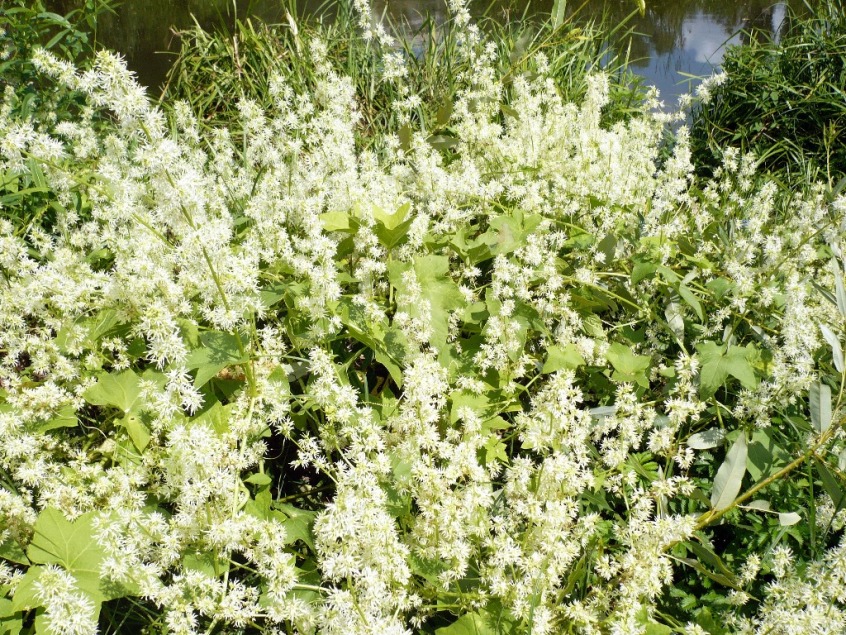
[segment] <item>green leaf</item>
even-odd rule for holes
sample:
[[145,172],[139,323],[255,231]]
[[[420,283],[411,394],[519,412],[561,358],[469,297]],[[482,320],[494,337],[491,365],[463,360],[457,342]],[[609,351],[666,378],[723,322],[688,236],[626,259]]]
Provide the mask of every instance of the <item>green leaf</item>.
[[831,267],[835,280],[835,298],[838,309],[842,317],[846,318],[846,286],[844,286],[844,282],[843,269],[836,259],[832,259],[831,263]]
[[642,280],[653,277],[657,270],[658,265],[653,262],[635,262],[635,263],[632,269],[631,280],[632,285],[636,285]]
[[414,317],[425,318],[417,300],[411,297],[403,280],[403,273],[413,268],[424,299],[428,300],[430,307],[430,320],[432,331],[431,344],[439,351],[445,351],[449,328],[449,312],[465,305],[464,298],[454,281],[449,276],[449,260],[448,256],[426,255],[416,257],[412,264],[395,262],[388,265],[391,284],[398,290],[397,299],[399,309]]
[[819,326],[824,338],[830,346],[832,351],[833,362],[837,371],[842,373],[844,370],[844,356],[841,344],[840,339],[827,325],[820,323]]
[[796,524],[800,522],[801,518],[800,514],[793,512],[786,513],[780,513],[778,514],[780,526],[791,526]]
[[576,346],[571,343],[562,347],[555,345],[550,346],[547,350],[547,359],[541,371],[544,374],[555,372],[564,369],[574,369],[585,364],[586,362]]
[[612,379],[622,382],[632,382],[637,383],[646,388],[650,387],[645,371],[649,368],[651,360],[649,356],[638,355],[634,353],[630,347],[616,342],[611,345],[606,353],[606,357],[615,369],[615,373],[612,374]]
[[28,569],[26,573],[17,585],[13,598],[11,608],[15,611],[20,611],[29,610],[41,606],[41,602],[38,598],[36,583],[44,570],[44,566],[33,566]]
[[228,333],[213,331],[201,333],[200,338],[203,347],[193,350],[187,360],[186,365],[187,369],[197,369],[194,386],[201,387],[222,370],[233,365],[243,364],[250,360],[240,352],[236,337]]
[[714,448],[722,444],[725,438],[725,431],[715,427],[703,431],[690,436],[686,442],[687,446],[695,450],[702,450]]
[[742,347],[735,346],[727,350],[725,346],[712,341],[707,341],[696,346],[701,367],[699,375],[700,381],[699,391],[701,398],[705,399],[713,396],[717,389],[724,385],[729,376],[736,377],[745,388],[753,389],[757,386],[757,382],[752,365],[749,360],[754,357],[757,352],[753,344]]
[[680,284],[678,290],[681,297],[685,302],[693,308],[700,321],[705,321],[704,311],[701,303],[692,291],[684,284]]
[[13,605],[12,601],[6,598],[0,598],[0,635],[19,635],[23,626],[22,613],[13,609]]
[[387,249],[391,249],[399,243],[407,234],[413,221],[413,217],[406,219],[410,210],[410,203],[406,203],[401,206],[393,213],[388,213],[375,206],[373,208],[373,216],[376,221],[373,230],[379,240]]
[[790,461],[792,457],[781,447],[775,441],[771,430],[756,430],[752,433],[751,442],[748,447],[747,470],[755,483],[768,477],[780,469]]
[[439,628],[435,630],[435,635],[497,635],[496,630],[480,613],[474,612],[463,615],[454,623],[446,627]]
[[566,13],[566,0],[555,0],[553,4],[551,15],[553,28],[556,29],[562,25],[564,21]]
[[27,557],[22,546],[14,538],[10,537],[0,544],[0,558],[20,564],[28,565],[30,562]]
[[465,407],[470,409],[483,420],[488,413],[490,406],[490,402],[487,396],[484,394],[479,395],[471,392],[462,390],[454,392],[450,394],[450,399],[452,403],[450,411],[450,423],[455,424],[458,420],[460,410]]
[[262,487],[272,484],[272,479],[267,475],[263,473],[255,473],[244,479],[244,482],[253,484]]
[[817,470],[824,488],[831,499],[837,511],[846,503],[846,493],[843,489],[840,482],[831,472],[823,461],[821,461],[818,457],[814,457]]
[[76,578],[78,588],[97,603],[129,595],[134,591],[119,585],[111,584],[100,578],[100,566],[105,555],[94,536],[95,532],[94,525],[95,512],[90,512],[79,517],[73,522],[68,522],[59,510],[48,507],[40,513],[35,525],[33,537],[27,551],[28,558],[33,562],[39,564],[57,564],[62,566]]
[[711,498],[711,503],[714,510],[725,509],[734,501],[741,489],[743,477],[746,471],[747,456],[748,452],[745,432],[741,432],[727,454],[726,458],[718,470],[714,482]]
[[831,390],[829,386],[822,382],[816,382],[810,386],[809,393],[809,406],[812,425],[817,432],[821,433],[825,431],[830,427],[832,420],[832,401]]
[[75,427],[79,424],[75,409],[69,405],[59,410],[55,417],[45,422],[41,423],[36,426],[36,431],[42,433],[58,428]]
[[355,232],[359,226],[359,221],[344,212],[336,211],[322,214],[319,217],[322,225],[325,230],[329,232],[336,231]]
[[300,509],[290,504],[278,503],[274,503],[272,507],[284,513],[288,517],[282,523],[286,532],[286,544],[291,544],[297,541],[301,541],[313,551],[315,551],[313,539],[313,524],[317,513]]
[[139,378],[132,370],[127,370],[117,375],[109,374],[100,375],[97,383],[88,388],[83,394],[84,399],[92,405],[107,406],[114,406],[126,413],[130,412],[135,404],[140,393]]
[[219,558],[213,553],[209,551],[192,551],[184,555],[182,561],[183,569],[187,571],[198,571],[210,577],[217,577],[224,574],[229,570],[230,564],[227,558]]
[[140,416],[134,413],[130,413],[116,422],[123,426],[127,431],[133,444],[139,452],[143,452],[148,445],[151,438],[150,430],[142,420]]

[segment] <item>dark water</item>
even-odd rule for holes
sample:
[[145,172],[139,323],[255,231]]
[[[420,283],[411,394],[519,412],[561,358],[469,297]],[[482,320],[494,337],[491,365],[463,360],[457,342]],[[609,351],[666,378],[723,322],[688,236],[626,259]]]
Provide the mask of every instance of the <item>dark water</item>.
[[[691,87],[686,75],[705,76],[720,64],[727,46],[742,43],[747,36],[741,31],[753,27],[778,35],[790,7],[799,10],[802,0],[646,0],[647,10],[644,16],[635,15],[628,24],[636,31],[630,42],[630,57],[632,65],[649,83],[657,86],[668,104]],[[286,16],[282,0],[124,0],[114,17],[103,21],[98,37],[107,46],[123,53],[142,83],[155,90],[162,82],[179,44],[175,31],[191,26],[195,20],[206,28],[232,23],[234,19],[255,16],[271,23],[283,21]],[[375,17],[386,12],[394,22],[420,24],[427,11],[440,20],[446,16],[445,0],[371,0]],[[615,24],[631,14],[635,6],[633,0],[569,0],[568,13],[580,6],[579,15],[586,17],[599,17],[605,10]],[[484,6],[491,15],[502,21],[519,20],[527,3],[514,0],[494,0],[492,4],[486,1]],[[529,12],[549,13],[553,0],[537,0],[529,4]],[[320,0],[300,0],[299,11],[308,11],[320,6]],[[74,5],[76,0],[56,0],[59,9]],[[483,10],[482,5],[471,5],[478,14]]]

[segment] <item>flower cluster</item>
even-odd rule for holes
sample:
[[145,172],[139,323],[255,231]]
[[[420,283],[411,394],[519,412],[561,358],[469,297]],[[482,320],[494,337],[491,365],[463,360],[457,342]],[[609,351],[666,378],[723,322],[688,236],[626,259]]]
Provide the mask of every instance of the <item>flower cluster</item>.
[[[838,408],[846,298],[841,261],[846,200],[820,188],[787,196],[756,173],[755,159],[728,150],[724,165],[710,181],[696,177],[684,127],[668,153],[661,142],[669,117],[649,103],[627,122],[605,125],[609,78],[596,73],[581,104],[566,103],[540,57],[538,75],[510,78],[507,91],[482,37],[469,27],[463,53],[473,61],[449,121],[455,142],[445,151],[419,130],[405,146],[390,137],[364,149],[355,141],[358,116],[353,85],[333,69],[320,42],[309,49],[317,88],[301,95],[279,77],[270,82],[275,107],[266,111],[244,99],[230,128],[205,128],[183,104],[154,107],[115,54],[101,52],[84,72],[42,50],[34,64],[80,98],[81,116],[42,124],[21,114],[10,94],[0,112],[0,171],[20,191],[34,183],[49,194],[50,221],[0,222],[0,555],[0,586],[10,599],[10,620],[41,606],[46,633],[95,633],[102,604],[122,605],[128,620],[182,634],[249,628],[263,632],[334,633],[491,632],[665,633],[662,619],[700,633],[713,611],[740,633],[842,632],[846,620],[843,540],[796,565],[785,543],[764,550],[747,536],[721,558],[710,525],[766,521],[770,502],[744,505],[743,486],[771,497],[785,531],[795,531],[796,501],[810,486],[792,470],[815,460],[828,496],[838,495],[832,456],[843,444]],[[375,46],[390,46],[361,0],[362,30]],[[671,595],[681,579],[690,593],[680,608]],[[402,71],[388,69],[377,81],[404,82]],[[463,2],[452,2],[458,20],[468,21]],[[842,523],[815,530],[833,538]],[[838,514],[826,498],[818,509]]]

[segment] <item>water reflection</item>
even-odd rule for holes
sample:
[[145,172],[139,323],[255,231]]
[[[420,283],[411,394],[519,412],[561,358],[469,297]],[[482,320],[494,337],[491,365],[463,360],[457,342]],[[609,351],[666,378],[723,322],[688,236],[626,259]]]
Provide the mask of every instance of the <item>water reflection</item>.
[[[722,61],[726,45],[742,43],[744,36],[738,31],[752,27],[777,36],[787,13],[787,5],[796,10],[801,9],[802,0],[647,0],[647,12],[642,16],[635,14],[629,23],[634,33],[627,44],[632,65],[649,83],[657,86],[668,101],[687,89],[685,75],[705,76]],[[161,83],[178,45],[174,30],[191,26],[195,20],[206,28],[232,24],[235,17],[255,16],[272,23],[284,20],[283,3],[277,0],[127,0],[118,9],[117,15],[105,20],[98,36],[106,45],[122,52],[143,83],[154,88]],[[409,23],[413,29],[421,24],[427,12],[442,20],[446,17],[445,0],[372,0],[374,20],[384,13],[393,21]],[[578,15],[585,18],[598,17],[605,12],[615,24],[632,14],[632,0],[586,0],[578,10]],[[476,16],[484,12],[502,21],[518,20],[525,10],[525,2],[514,0],[479,0],[471,6]],[[537,0],[530,5],[530,12],[549,14],[553,0]],[[300,11],[313,11],[322,4],[322,0],[300,0]],[[54,0],[53,5],[60,11],[67,11],[81,0]],[[569,10],[575,12],[580,0],[571,0]]]

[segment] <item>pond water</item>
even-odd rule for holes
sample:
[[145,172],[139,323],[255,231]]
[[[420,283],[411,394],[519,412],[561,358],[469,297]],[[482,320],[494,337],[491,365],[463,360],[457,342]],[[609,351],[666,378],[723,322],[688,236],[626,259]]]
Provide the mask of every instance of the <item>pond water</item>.
[[[727,46],[742,43],[747,36],[742,30],[754,27],[778,36],[791,9],[801,10],[803,0],[646,0],[647,9],[644,15],[634,15],[629,23],[634,31],[629,48],[632,67],[649,83],[657,86],[668,104],[691,87],[687,75],[706,76],[720,64]],[[143,84],[149,86],[152,93],[162,82],[179,43],[174,31],[192,26],[194,20],[207,28],[232,23],[235,18],[254,16],[272,23],[284,20],[283,0],[124,0],[115,16],[103,22],[98,38],[107,46],[123,53]],[[385,11],[394,22],[407,22],[412,26],[420,23],[427,12],[439,19],[446,17],[445,0],[370,0],[377,18]],[[633,0],[569,0],[568,12],[578,9],[579,16],[596,17],[606,12],[615,23],[631,14],[635,6]],[[483,4],[471,5],[477,14],[485,10],[498,19],[505,21],[519,19],[527,3],[514,0],[486,0]],[[536,0],[529,5],[529,11],[549,14],[553,0]],[[314,10],[321,5],[321,0],[300,0],[299,11]],[[56,0],[57,9],[69,9],[77,0]]]

